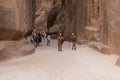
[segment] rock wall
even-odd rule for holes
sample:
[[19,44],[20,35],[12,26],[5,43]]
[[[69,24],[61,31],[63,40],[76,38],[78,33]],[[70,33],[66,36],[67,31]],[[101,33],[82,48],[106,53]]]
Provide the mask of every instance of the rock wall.
[[69,38],[72,32],[75,32],[78,38],[78,43],[85,44],[87,44],[96,49],[104,53],[113,54],[120,54],[120,44],[119,46],[120,41],[119,22],[119,0],[114,0],[116,1],[110,0],[54,0],[56,3],[53,4],[54,7],[51,10],[48,16],[47,25],[48,31],[51,32],[55,33],[56,32],[61,32],[63,33],[66,40],[69,40]]
[[75,9],[76,5],[76,1],[74,0],[75,1],[69,0],[58,0],[58,4],[57,1],[55,4],[54,2],[54,7],[52,8],[48,16],[47,24],[48,32],[53,33],[57,33],[62,32],[63,34],[65,39],[68,40],[69,40],[69,38],[71,34],[71,33],[75,31],[75,18],[76,10],[75,12],[76,8]]
[[36,15],[35,20],[35,28],[40,31],[46,31],[47,29],[47,18],[50,11],[53,6],[53,0],[36,0],[36,8],[35,17]]
[[[120,26],[119,19],[120,10],[119,12],[120,4],[119,6],[120,1],[118,0],[69,0],[11,0],[0,0],[0,40],[19,40],[25,36],[29,35],[31,31],[35,28],[37,29],[41,31],[46,31],[50,33],[57,33],[62,32],[66,40],[69,40],[71,34],[73,31],[76,35],[78,39],[78,43],[85,44],[87,44],[96,49],[104,53],[115,54],[120,54],[120,32],[119,24]],[[35,27],[34,26],[35,23]]]
[[[120,23],[120,15],[119,17],[120,11],[119,12],[120,4],[119,6],[120,1],[118,0],[51,0],[50,3],[49,10],[46,19],[46,15],[43,23],[47,20],[47,26],[48,32],[53,33],[57,33],[62,32],[66,40],[69,40],[71,33],[74,32],[76,33],[78,39],[78,43],[83,44],[87,44],[91,47],[103,53],[110,54],[119,54],[120,56],[120,27],[119,29]],[[118,60],[117,64],[119,64],[120,61]],[[40,20],[38,20],[39,22],[40,24]]]
[[[93,47],[97,47],[98,50],[104,53],[113,54],[120,54],[120,34],[119,29],[120,31],[119,24],[120,26],[119,21],[120,17],[119,14],[120,14],[119,10],[120,6],[119,5],[120,1],[118,0],[112,1],[114,0],[102,0],[98,1],[96,0],[93,2],[90,3],[94,5],[88,8],[89,13],[88,18],[89,18],[88,21],[88,26],[86,27],[87,29],[89,25],[89,29],[91,28],[95,28],[91,30],[86,30],[91,32],[89,33],[93,33],[91,35],[93,35],[92,37],[88,36],[90,35],[88,32],[87,35],[87,36],[91,37],[89,38],[93,43],[91,44],[95,46]],[[93,21],[94,19],[94,23]],[[90,10],[91,9],[93,10]],[[99,47],[101,48],[98,48]]]
[[33,15],[34,17],[33,1],[31,0],[11,0],[13,1],[9,0],[0,0],[0,35],[1,33],[0,38],[0,40],[16,40],[22,38],[25,34],[33,29],[34,20]]
[[[106,51],[111,53],[112,54],[116,54],[120,55],[120,21],[119,23],[120,19],[120,14],[119,16],[120,12],[119,10],[120,6],[119,4],[120,2],[119,0],[108,0],[107,9],[107,16],[108,30],[108,32],[109,30],[107,39],[108,41],[108,45],[112,48],[108,48]],[[116,63],[119,67],[120,65],[120,58],[119,56],[117,63]]]
[[[57,33],[61,32],[63,33],[66,40],[69,40],[69,38],[72,32],[74,32],[79,36],[82,38],[85,36],[83,36],[84,34],[84,30],[86,24],[87,24],[86,20],[87,22],[87,4],[88,0],[43,0],[45,1],[41,0],[36,0],[36,28],[40,30],[41,31],[48,31],[50,33]],[[47,25],[46,23],[47,21]]]
[[34,48],[33,43],[32,45],[29,38],[27,39],[23,39],[19,41],[1,41],[0,44],[0,61],[10,60],[11,59],[17,58],[31,54],[33,54],[35,51],[35,46]]
[[33,0],[0,0],[0,61],[8,60],[9,59],[26,55],[33,53],[34,53],[35,49],[33,45],[31,44],[30,39],[24,39],[22,38],[29,36],[27,35],[31,35],[30,34],[34,28],[35,20],[35,1]]
[[120,54],[120,21],[119,23],[120,19],[120,14],[119,16],[120,12],[119,10],[120,6],[119,4],[120,2],[119,0],[114,0],[116,1],[112,0],[108,0],[107,9],[107,16],[108,28],[109,26],[108,31],[109,31],[108,34],[108,38],[109,42],[108,40],[108,45],[112,47],[111,53],[113,53]]

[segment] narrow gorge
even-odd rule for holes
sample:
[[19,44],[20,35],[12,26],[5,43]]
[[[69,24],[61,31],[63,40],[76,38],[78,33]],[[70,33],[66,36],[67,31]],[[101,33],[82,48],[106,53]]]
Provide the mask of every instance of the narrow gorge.
[[[120,10],[119,12],[120,4],[119,6],[120,1],[118,0],[0,0],[0,61],[8,60],[9,59],[18,57],[34,53],[35,51],[34,45],[31,44],[29,37],[32,33],[34,30],[43,31],[50,33],[57,33],[62,32],[66,41],[69,41],[70,36],[73,31],[77,36],[77,43],[81,45],[82,44],[88,45],[88,46],[105,54],[115,54],[120,55],[120,14]],[[117,64],[120,65],[120,60],[118,60]]]

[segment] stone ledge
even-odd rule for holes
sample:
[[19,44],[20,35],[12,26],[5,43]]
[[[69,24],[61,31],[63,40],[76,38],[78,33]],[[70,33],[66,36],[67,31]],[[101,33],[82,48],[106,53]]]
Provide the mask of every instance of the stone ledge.
[[24,56],[31,54],[35,52],[35,48],[33,44],[31,43],[29,39],[22,39],[24,40],[16,41],[1,41],[0,44],[1,45],[0,50],[0,61],[3,61],[12,59]]

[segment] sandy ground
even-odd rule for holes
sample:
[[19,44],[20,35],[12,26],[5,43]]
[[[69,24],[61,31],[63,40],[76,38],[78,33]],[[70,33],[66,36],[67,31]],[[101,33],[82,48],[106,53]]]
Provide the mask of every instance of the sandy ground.
[[52,41],[52,43],[50,47],[46,47],[45,42],[44,43],[42,47],[38,47],[36,50],[35,54],[34,54],[17,59],[11,60],[7,62],[4,62],[0,63],[0,80],[120,80],[120,68],[115,65],[118,56],[114,55],[108,55],[102,54],[84,45],[77,45],[77,49],[76,51],[72,51],[69,43],[65,42],[63,46],[64,46],[64,48],[62,52],[58,52],[57,49],[57,43],[56,41]]

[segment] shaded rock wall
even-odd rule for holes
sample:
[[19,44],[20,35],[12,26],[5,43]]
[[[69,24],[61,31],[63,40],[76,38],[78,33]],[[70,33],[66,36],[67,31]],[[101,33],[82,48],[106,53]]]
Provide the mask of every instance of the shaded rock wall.
[[43,31],[47,30],[48,32],[53,33],[57,33],[61,32],[63,33],[66,40],[69,40],[69,38],[72,32],[74,32],[81,37],[85,37],[81,35],[85,34],[82,32],[84,32],[84,28],[87,22],[86,23],[87,18],[86,13],[87,15],[87,0],[44,0],[46,1],[40,0],[36,0],[36,28]]
[[36,15],[35,20],[35,28],[41,31],[46,31],[47,29],[47,18],[50,11],[53,6],[53,2],[54,4],[53,0],[35,0],[36,2],[36,8],[35,17]]
[[75,6],[76,2],[77,1],[63,0],[59,0],[59,2],[54,4],[54,6],[51,10],[48,16],[47,24],[48,32],[53,33],[57,32],[56,33],[62,32],[64,36],[65,39],[68,40],[69,40],[70,35],[73,31],[74,33],[75,28],[74,30],[75,26],[75,19],[76,21],[75,17],[76,11],[76,7],[75,9],[76,5]]

